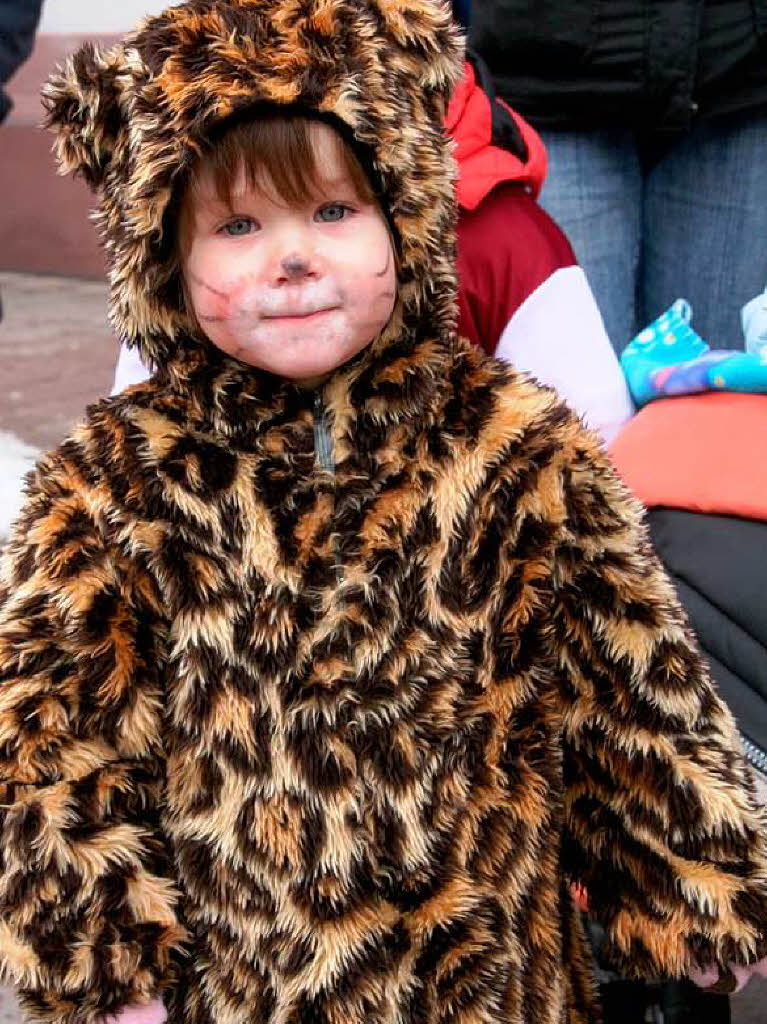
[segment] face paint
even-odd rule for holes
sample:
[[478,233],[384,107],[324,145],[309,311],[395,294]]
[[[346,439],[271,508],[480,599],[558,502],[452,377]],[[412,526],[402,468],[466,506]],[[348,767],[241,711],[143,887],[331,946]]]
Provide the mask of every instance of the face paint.
[[242,187],[235,196],[234,210],[222,209],[204,175],[199,192],[194,193],[193,225],[183,263],[188,292],[199,323],[213,344],[241,361],[298,382],[319,379],[355,356],[381,332],[391,316],[396,298],[396,268],[389,232],[379,207],[359,200],[340,158],[332,129],[320,123],[311,127],[318,171],[317,195],[300,207],[287,207],[270,196],[271,190]]

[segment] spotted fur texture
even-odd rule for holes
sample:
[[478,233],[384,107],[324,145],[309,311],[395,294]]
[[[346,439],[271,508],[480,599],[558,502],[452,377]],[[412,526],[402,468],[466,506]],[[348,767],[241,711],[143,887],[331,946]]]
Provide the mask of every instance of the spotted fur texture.
[[[113,54],[80,53],[47,92],[63,161],[102,189],[102,220],[111,256],[116,321],[161,367],[154,380],[98,405],[64,443],[40,462],[4,562],[0,588],[0,964],[34,1020],[76,1024],[162,992],[173,1024],[587,1024],[600,1018],[582,932],[567,890],[572,879],[586,884],[616,962],[630,973],[681,974],[696,960],[748,962],[766,953],[767,859],[765,832],[731,718],[707,680],[672,589],[650,551],[639,508],[616,479],[598,445],[552,395],[455,339],[451,166],[439,125],[446,93],[460,66],[457,41],[437,0],[197,0],[149,23]],[[174,295],[159,233],[173,171],[211,120],[248,98],[277,93],[337,111],[374,150],[403,251],[399,309],[383,336],[323,388],[337,456],[333,475],[316,464],[311,397],[226,358],[191,333]]]

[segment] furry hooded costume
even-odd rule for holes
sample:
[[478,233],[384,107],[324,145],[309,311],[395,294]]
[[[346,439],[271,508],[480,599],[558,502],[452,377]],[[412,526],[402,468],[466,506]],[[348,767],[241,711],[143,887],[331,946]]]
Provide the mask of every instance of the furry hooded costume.
[[[670,586],[648,547],[639,507],[617,481],[600,447],[553,395],[457,340],[455,333],[453,165],[441,126],[447,97],[461,70],[460,42],[446,6],[434,0],[194,0],[151,20],[110,53],[85,46],[47,86],[46,100],[62,167],[84,174],[97,192],[110,269],[113,323],[159,370],[153,380],[93,407],[67,440],[39,463],[6,556],[0,588],[0,964],[35,1020],[76,1024],[163,993],[171,1024],[500,1024],[586,1024],[599,1014],[568,882],[585,882],[618,964],[632,972],[681,973],[698,962],[752,961],[766,951],[767,871],[764,831],[731,718],[706,678]],[[372,155],[372,169],[400,246],[399,298],[391,323],[365,352],[331,377],[320,396],[335,448],[334,472],[315,459],[313,408],[300,390],[226,357],[197,335],[183,310],[165,219],[172,197],[212,124],[262,100],[331,113]]]

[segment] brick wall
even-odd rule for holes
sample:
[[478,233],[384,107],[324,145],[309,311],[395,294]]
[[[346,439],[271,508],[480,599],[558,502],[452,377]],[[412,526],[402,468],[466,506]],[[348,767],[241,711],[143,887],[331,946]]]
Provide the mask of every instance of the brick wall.
[[[56,65],[89,36],[82,34],[43,34],[38,35],[33,53],[11,82],[8,90],[15,104],[10,116],[0,128],[0,148],[4,157],[0,161],[0,269],[96,278],[104,277],[103,263],[95,229],[88,219],[94,199],[83,182],[58,176],[51,150],[52,136],[39,127],[43,114],[39,96],[41,86]],[[106,35],[94,38],[105,45],[112,45],[118,36]]]

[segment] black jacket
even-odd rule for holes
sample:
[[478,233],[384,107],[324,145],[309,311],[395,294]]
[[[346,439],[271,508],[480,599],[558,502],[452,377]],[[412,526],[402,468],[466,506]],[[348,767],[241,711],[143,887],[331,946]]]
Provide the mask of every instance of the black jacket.
[[40,17],[43,0],[0,0],[0,124],[6,118],[11,106],[11,102],[3,87],[29,55],[33,47],[35,31]]
[[667,131],[686,130],[698,118],[725,114],[767,105],[767,0],[578,0],[483,0],[473,6],[470,42],[489,64],[504,98],[537,127],[592,128],[616,126]]
[[649,510],[648,519],[655,548],[672,578],[710,664],[711,673],[749,743],[751,759],[767,774],[767,610],[764,599],[764,581],[767,570],[767,523],[730,516],[708,515],[679,509],[656,508]]

